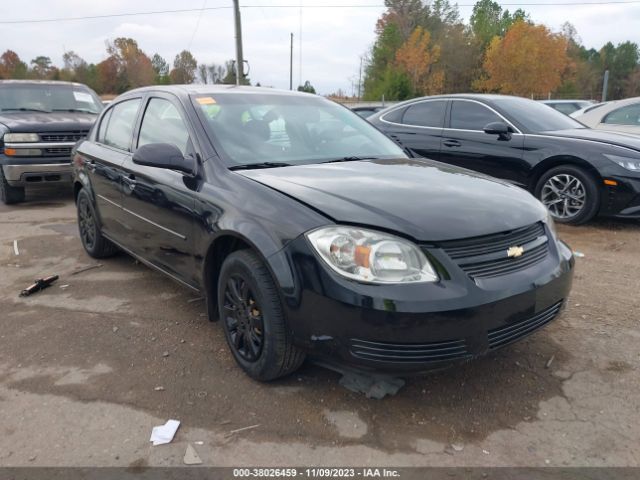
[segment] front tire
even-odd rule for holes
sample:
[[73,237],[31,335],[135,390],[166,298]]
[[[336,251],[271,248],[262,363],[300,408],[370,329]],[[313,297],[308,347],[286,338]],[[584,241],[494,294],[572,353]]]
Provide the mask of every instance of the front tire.
[[90,196],[86,190],[82,189],[78,194],[76,201],[79,231],[82,243],[85,250],[91,257],[98,259],[112,256],[118,251],[117,247],[103,236],[98,221],[93,203]]
[[14,187],[9,185],[5,177],[4,172],[2,167],[0,165],[0,198],[2,202],[8,205],[13,204],[20,203],[25,200],[25,187]]
[[545,205],[556,222],[575,225],[586,223],[596,215],[600,202],[600,195],[596,181],[590,174],[581,168],[571,165],[563,165],[551,169],[543,174],[537,183],[534,193],[537,198]]
[[264,263],[255,253],[249,250],[240,250],[228,255],[222,266],[218,283],[218,306],[219,314],[229,347],[237,363],[251,377],[260,381],[269,381],[289,374],[298,369],[304,360],[306,354],[294,345],[290,334],[287,329],[276,285]]

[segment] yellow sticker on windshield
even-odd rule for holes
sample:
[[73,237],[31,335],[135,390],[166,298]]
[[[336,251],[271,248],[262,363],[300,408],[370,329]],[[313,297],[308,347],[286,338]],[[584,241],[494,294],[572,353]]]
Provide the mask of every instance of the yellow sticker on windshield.
[[210,97],[200,97],[196,98],[196,100],[199,104],[204,105],[211,105],[216,104],[216,102],[214,98]]

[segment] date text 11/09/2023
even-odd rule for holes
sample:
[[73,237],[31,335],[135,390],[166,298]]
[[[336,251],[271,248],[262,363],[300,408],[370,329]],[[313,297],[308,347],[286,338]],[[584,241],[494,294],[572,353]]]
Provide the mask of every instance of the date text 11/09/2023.
[[400,473],[398,470],[386,468],[321,468],[245,468],[233,469],[233,478],[291,478],[295,477],[316,478],[400,478]]

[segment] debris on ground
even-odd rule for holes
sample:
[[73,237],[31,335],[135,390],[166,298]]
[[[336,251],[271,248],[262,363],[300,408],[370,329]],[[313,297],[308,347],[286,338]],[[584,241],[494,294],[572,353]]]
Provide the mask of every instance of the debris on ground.
[[451,448],[452,447],[454,451],[459,452],[463,451],[464,447],[464,445],[460,444],[451,444]]
[[364,393],[367,398],[381,399],[388,395],[395,395],[406,384],[403,379],[382,374],[370,373],[331,363],[327,363],[323,361],[314,361],[315,364],[334,371],[342,375],[339,384],[349,390],[356,393]]
[[33,284],[21,291],[20,296],[25,297],[42,290],[48,287],[60,277],[57,275],[51,276],[35,280]]
[[117,333],[119,329],[117,326],[114,326],[112,329],[113,333]]
[[14,254],[17,256],[19,256],[18,241],[16,240],[14,240],[13,244]]
[[69,284],[63,284],[65,285],[62,285],[58,288],[62,289],[65,289],[69,287]]
[[153,389],[156,391],[163,391],[166,389],[162,386],[157,386]]
[[84,267],[77,270],[71,273],[70,275],[76,275],[93,269],[100,268],[104,265],[99,263],[97,264],[96,264]]
[[164,351],[162,355],[163,357],[167,357],[171,354],[167,351]]
[[585,254],[581,252],[577,251],[574,251],[573,254],[574,257],[579,258],[584,258],[585,256]]
[[187,303],[193,303],[204,300],[204,297],[196,297],[198,298],[194,298],[187,300]]
[[183,460],[184,464],[189,465],[198,465],[203,463],[197,452],[194,447],[190,444],[188,444]]
[[545,366],[546,369],[550,368],[555,358],[555,355],[552,355],[546,363]]
[[260,427],[260,424],[255,424],[257,425],[254,425],[237,429],[229,431],[226,435],[227,437],[235,434],[241,432],[253,429]]
[[173,439],[177,430],[180,425],[180,421],[176,420],[170,419],[163,425],[153,427],[150,439],[154,446],[170,443]]
[[195,441],[194,444],[199,445],[204,445],[204,442],[202,441]]

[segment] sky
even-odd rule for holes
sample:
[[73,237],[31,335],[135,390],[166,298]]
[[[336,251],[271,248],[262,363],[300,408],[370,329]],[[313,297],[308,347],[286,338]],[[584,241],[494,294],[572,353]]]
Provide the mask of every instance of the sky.
[[[233,0],[138,0],[134,2],[127,0],[92,1],[82,0],[24,0],[19,7],[6,10],[0,19],[0,50],[13,49],[27,62],[39,55],[49,56],[55,64],[61,65],[63,51],[72,50],[89,62],[98,62],[106,58],[105,42],[121,36],[134,38],[149,56],[158,53],[170,62],[182,49],[189,49],[200,63],[222,64],[235,56],[233,12],[231,8],[211,9],[217,7],[230,7]],[[360,60],[369,50],[375,38],[375,23],[384,10],[383,0],[241,0],[244,55],[250,66],[249,76],[251,81],[278,88],[289,88],[290,33],[294,34],[293,82],[295,87],[308,79],[320,94],[330,94],[340,89],[348,94],[353,93],[358,81]],[[534,21],[557,31],[566,20],[575,26],[584,46],[598,49],[609,40],[615,44],[629,40],[640,44],[640,3],[565,6],[549,5],[550,0],[508,0],[503,7],[514,11],[520,4]],[[192,12],[22,24],[7,24],[2,21],[30,20],[168,10],[198,9]],[[474,0],[461,0],[459,9],[462,17],[468,22]],[[559,0],[566,3],[580,0]]]

